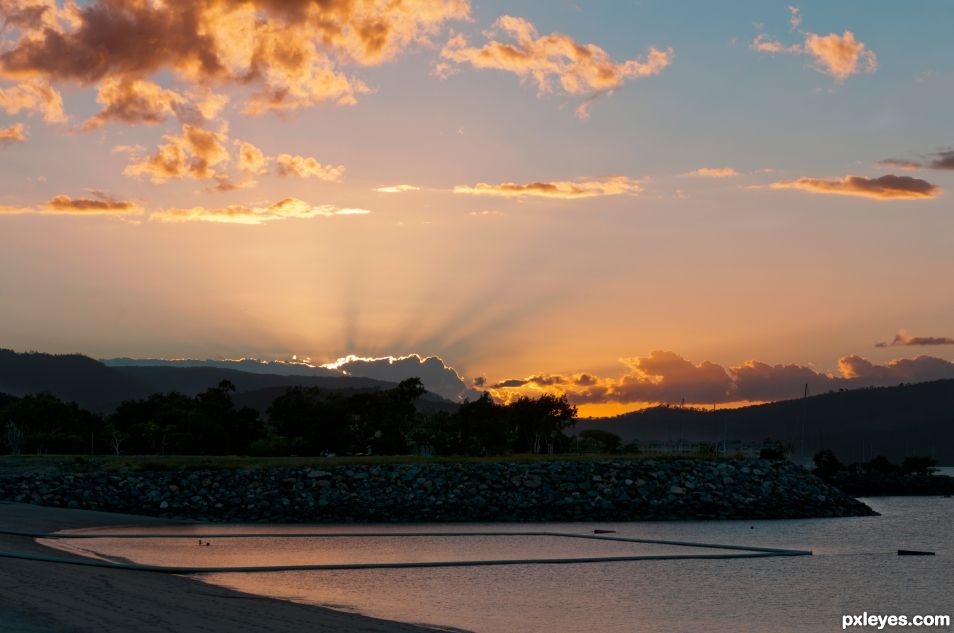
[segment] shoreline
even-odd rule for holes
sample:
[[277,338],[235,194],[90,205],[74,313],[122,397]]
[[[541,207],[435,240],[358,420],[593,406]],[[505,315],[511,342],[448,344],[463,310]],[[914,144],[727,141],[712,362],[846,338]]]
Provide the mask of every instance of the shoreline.
[[[355,633],[433,633],[437,629],[379,619],[323,607],[302,604],[233,591],[183,576],[137,572],[104,568],[92,568],[5,558],[0,568],[0,611],[9,633],[101,633],[105,631],[136,631],[140,633],[201,630],[207,633],[260,633],[264,630],[277,633],[326,632]],[[137,525],[171,525],[187,523],[143,516],[35,506],[0,501],[0,525],[5,529],[27,532],[53,532],[66,529]],[[29,537],[0,535],[0,551],[47,555],[53,549],[39,545]]]

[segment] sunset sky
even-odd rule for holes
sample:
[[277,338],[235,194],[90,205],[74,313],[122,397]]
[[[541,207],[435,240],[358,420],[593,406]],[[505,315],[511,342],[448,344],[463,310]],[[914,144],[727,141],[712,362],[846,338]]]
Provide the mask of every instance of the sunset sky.
[[345,356],[438,356],[464,379],[505,399],[519,393],[564,392],[587,413],[613,413],[655,402],[728,403],[799,396],[807,381],[813,390],[954,377],[954,122],[953,4],[949,2],[751,2],[399,0],[94,0],[0,0],[0,347],[105,357],[310,359],[318,365]]

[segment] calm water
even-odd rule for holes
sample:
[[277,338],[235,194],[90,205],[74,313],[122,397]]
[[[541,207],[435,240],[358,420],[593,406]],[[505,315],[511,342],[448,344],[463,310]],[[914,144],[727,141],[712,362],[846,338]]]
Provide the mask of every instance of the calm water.
[[[814,550],[812,557],[718,560],[671,560],[563,565],[224,574],[204,575],[200,580],[247,592],[344,609],[384,618],[487,633],[538,632],[554,633],[840,631],[842,614],[954,614],[954,498],[881,498],[866,500],[882,517],[783,521],[583,524],[553,524],[315,528],[328,531],[472,530],[590,532],[596,527],[614,529],[624,536]],[[680,548],[543,537],[495,537],[291,539],[283,538],[213,540],[212,547],[198,547],[199,533],[222,532],[222,526],[192,528],[197,539],[97,539],[67,543],[105,555],[147,563],[201,565],[406,560],[473,560],[490,558],[608,556],[654,553],[687,553]],[[305,531],[302,527],[233,526],[237,531]],[[898,548],[935,550],[935,557],[897,557]]]

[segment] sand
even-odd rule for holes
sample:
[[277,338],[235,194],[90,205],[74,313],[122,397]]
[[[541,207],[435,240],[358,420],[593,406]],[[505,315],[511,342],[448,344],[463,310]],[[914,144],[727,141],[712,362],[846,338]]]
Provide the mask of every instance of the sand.
[[[349,633],[434,633],[431,629],[240,593],[209,585],[184,577],[161,574],[84,567],[0,558],[0,633],[150,633],[154,632],[251,633],[299,633],[322,632]],[[153,518],[78,510],[69,510],[0,502],[0,530],[42,532],[103,526],[160,524],[169,522]],[[63,555],[37,544],[30,538],[0,535],[0,551]]]

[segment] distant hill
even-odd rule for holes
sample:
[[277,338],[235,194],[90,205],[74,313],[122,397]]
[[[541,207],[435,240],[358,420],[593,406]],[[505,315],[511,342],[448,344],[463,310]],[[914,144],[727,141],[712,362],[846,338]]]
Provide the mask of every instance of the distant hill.
[[254,374],[268,374],[281,375],[339,377],[343,373],[320,366],[314,366],[299,362],[271,361],[263,361],[255,359],[222,360],[170,359],[136,359],[124,357],[120,358],[100,359],[102,363],[110,367],[197,367],[231,369]]
[[40,353],[20,353],[0,348],[0,392],[16,396],[42,392],[49,392],[67,401],[74,401],[88,408],[98,410],[127,399],[146,397],[153,391],[150,385],[132,376],[108,367],[93,359],[79,354],[55,355]]
[[[236,388],[235,401],[264,412],[273,399],[292,386],[316,387],[330,391],[362,391],[392,388],[394,383],[367,378],[336,375],[285,375],[247,372],[229,368],[212,366],[189,367],[162,364],[146,366],[137,366],[123,363],[110,367],[101,362],[82,355],[54,355],[39,353],[20,353],[0,349],[0,392],[16,396],[45,392],[97,412],[108,412],[125,400],[144,398],[153,393],[178,392],[188,395],[195,395],[228,379]],[[428,391],[421,399],[423,408],[454,409],[458,405]]]
[[912,454],[932,455],[942,464],[954,464],[954,379],[892,387],[858,389],[735,409],[708,411],[675,407],[656,407],[611,418],[581,420],[576,429],[602,429],[615,433],[627,441],[667,441],[681,439],[693,442],[719,442],[725,433],[726,439],[757,442],[770,437],[790,444],[794,449],[809,458],[822,448],[830,448],[844,461],[858,461],[882,454],[895,461]]

